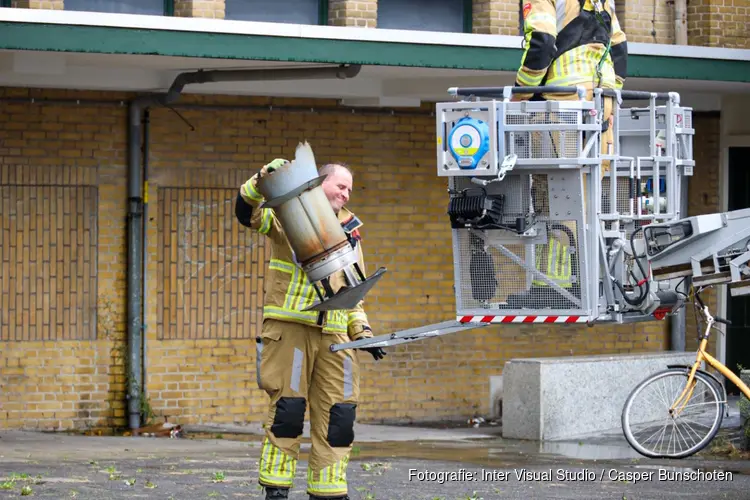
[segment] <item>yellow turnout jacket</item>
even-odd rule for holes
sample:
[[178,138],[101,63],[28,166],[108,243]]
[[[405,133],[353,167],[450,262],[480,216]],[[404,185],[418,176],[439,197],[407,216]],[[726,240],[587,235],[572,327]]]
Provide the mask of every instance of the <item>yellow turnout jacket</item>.
[[[613,89],[621,89],[627,74],[627,40],[616,16],[614,0],[603,0],[595,2],[591,0],[526,0],[523,7],[525,47],[520,67],[516,77],[516,86],[568,86],[585,85]],[[596,5],[602,9],[597,13]]]
[[[268,237],[271,245],[271,257],[267,275],[265,279],[263,317],[305,324],[321,328],[326,333],[348,334],[349,338],[356,340],[372,336],[367,316],[364,310],[362,301],[354,308],[350,310],[316,311],[303,311],[319,299],[302,268],[298,265],[283,229],[270,208],[258,209],[263,200],[256,187],[257,174],[241,186],[237,202],[236,215],[242,224]],[[337,216],[358,253],[358,261],[361,271],[366,274],[360,236],[358,229],[363,223],[349,210],[342,208]],[[340,271],[329,277],[331,287],[335,293],[346,284],[344,273]]]

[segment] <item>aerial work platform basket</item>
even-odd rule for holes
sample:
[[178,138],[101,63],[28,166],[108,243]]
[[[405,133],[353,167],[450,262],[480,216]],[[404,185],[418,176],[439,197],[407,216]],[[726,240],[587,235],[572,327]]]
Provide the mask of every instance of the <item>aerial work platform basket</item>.
[[[333,350],[371,345],[386,346],[495,323],[619,323],[648,320],[676,306],[678,300],[668,282],[643,291],[651,300],[632,300],[649,276],[642,261],[643,243],[643,226],[683,218],[681,201],[686,177],[694,174],[692,109],[680,105],[679,94],[595,89],[591,101],[582,87],[493,88],[449,88],[456,101],[436,104],[436,175],[448,178],[447,218],[452,234],[456,320],[340,345]],[[513,100],[514,93],[544,94],[548,100]],[[612,148],[602,150],[602,138],[611,126]],[[606,101],[611,105],[612,122],[603,119]]]

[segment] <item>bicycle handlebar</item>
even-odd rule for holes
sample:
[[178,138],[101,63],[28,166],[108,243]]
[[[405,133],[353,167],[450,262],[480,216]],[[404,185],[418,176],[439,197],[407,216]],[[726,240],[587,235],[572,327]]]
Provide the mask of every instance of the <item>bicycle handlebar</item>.
[[[714,316],[713,319],[715,323],[720,323],[724,324],[728,326],[732,325],[731,321],[720,317]],[[706,307],[705,303],[702,300],[698,292],[694,296],[696,300],[702,308]]]
[[705,304],[704,303],[700,297],[699,293],[695,293],[694,297],[699,304],[701,308],[705,308]]

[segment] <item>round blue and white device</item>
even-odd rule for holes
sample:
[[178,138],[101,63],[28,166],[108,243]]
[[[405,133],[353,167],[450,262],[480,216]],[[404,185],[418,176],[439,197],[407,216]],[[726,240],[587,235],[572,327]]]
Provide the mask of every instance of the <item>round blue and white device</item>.
[[490,135],[487,123],[471,117],[464,117],[458,121],[448,137],[448,146],[460,169],[471,170],[476,169],[478,164],[489,150],[490,144]]

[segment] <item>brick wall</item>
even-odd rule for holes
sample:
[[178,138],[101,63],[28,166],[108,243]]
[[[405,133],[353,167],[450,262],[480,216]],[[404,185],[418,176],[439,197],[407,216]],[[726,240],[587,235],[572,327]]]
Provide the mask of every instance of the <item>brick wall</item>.
[[688,28],[689,44],[694,45],[734,48],[750,48],[750,43],[748,39],[748,23],[750,23],[750,0],[696,0],[688,3]]
[[64,6],[64,0],[11,0],[11,7],[18,8],[42,9],[59,10],[63,10]]
[[338,26],[345,26],[375,28],[377,25],[377,0],[329,0],[329,25]]
[[668,44],[674,43],[674,11],[672,3],[653,0],[616,0],[616,7],[619,19],[629,41],[636,42]]
[[[694,146],[694,157],[696,164],[694,176],[689,180],[688,191],[688,216],[719,212],[721,210],[720,197],[720,119],[719,113],[699,113],[694,116],[695,139]],[[687,309],[686,342],[686,350],[692,350],[697,349],[697,343],[698,330],[696,326],[694,307],[690,304]],[[710,290],[701,295],[713,314],[719,314],[717,307],[717,296],[714,290]],[[710,348],[715,356],[716,348],[717,332],[713,331],[710,341]],[[706,328],[704,323],[700,329]]]
[[194,17],[207,18],[224,19],[225,15],[225,0],[175,0],[174,5],[174,15],[178,17]]
[[[688,44],[695,45],[740,48],[750,47],[747,35],[747,27],[750,22],[750,0],[698,0],[694,2],[688,2],[687,14],[688,28]],[[675,39],[673,3],[647,0],[620,0],[615,2],[618,17],[629,41],[648,43],[673,44]],[[485,34],[519,35],[519,1],[511,0],[473,0],[473,32]]]
[[521,23],[519,13],[519,2],[504,0],[472,0],[472,29],[473,33],[484,34],[519,35]]
[[[454,316],[453,280],[450,232],[445,214],[446,182],[434,173],[434,124],[426,106],[423,114],[298,113],[278,110],[290,103],[332,109],[334,102],[276,99],[273,110],[181,110],[195,131],[170,110],[156,109],[151,112],[151,168],[148,210],[147,387],[150,405],[156,415],[174,417],[183,422],[258,422],[265,410],[265,396],[256,388],[253,338],[257,331],[266,249],[259,241],[233,221],[232,200],[239,184],[269,158],[291,154],[299,139],[311,139],[319,161],[340,160],[353,165],[356,186],[350,207],[364,219],[364,247],[369,271],[385,265],[390,271],[370,294],[367,305],[376,334],[442,321]],[[94,169],[98,193],[97,340],[81,339],[77,329],[40,328],[43,340],[0,340],[0,427],[61,428],[126,424],[123,402],[126,262],[125,108],[87,105],[70,106],[3,103],[0,115],[0,163],[57,172],[65,166]],[[517,357],[652,351],[666,349],[665,323],[588,328],[572,326],[497,326],[399,346],[377,365],[363,355],[361,421],[438,419],[488,412],[489,376],[501,374],[504,361]],[[38,91],[33,96],[124,97],[107,94]],[[202,98],[202,102],[270,103],[265,99]],[[81,267],[90,254],[65,254],[70,269]],[[0,95],[28,96],[27,90],[3,89]],[[32,258],[17,271],[21,276],[40,261]],[[422,185],[420,196],[413,196],[416,185]],[[19,221],[16,232],[27,234]],[[30,197],[37,187],[23,190]]]
[[[750,21],[750,0],[697,0],[687,2],[688,45],[734,48],[750,48],[747,26]],[[616,5],[618,17],[629,41],[649,43],[670,44],[675,43],[675,32],[674,25],[675,15],[673,2],[659,2],[648,0],[617,0]]]
[[[123,225],[126,203],[123,169],[124,111],[113,109],[105,113],[93,107],[44,107],[1,103],[0,134],[0,185],[3,207],[1,246],[3,250],[2,291],[2,316],[0,330],[0,427],[64,429],[87,422],[113,426],[124,421],[124,375],[123,371],[125,304],[125,235]],[[0,96],[28,95],[25,90],[1,89]],[[92,331],[91,324],[98,324],[98,331]]]
[[[671,5],[663,2],[653,2],[645,0],[620,0],[616,2],[617,15],[629,40],[637,42],[658,43],[673,43],[674,38],[673,13]],[[473,0],[473,32],[483,34],[518,35],[522,22],[519,14],[520,6],[525,0]]]

